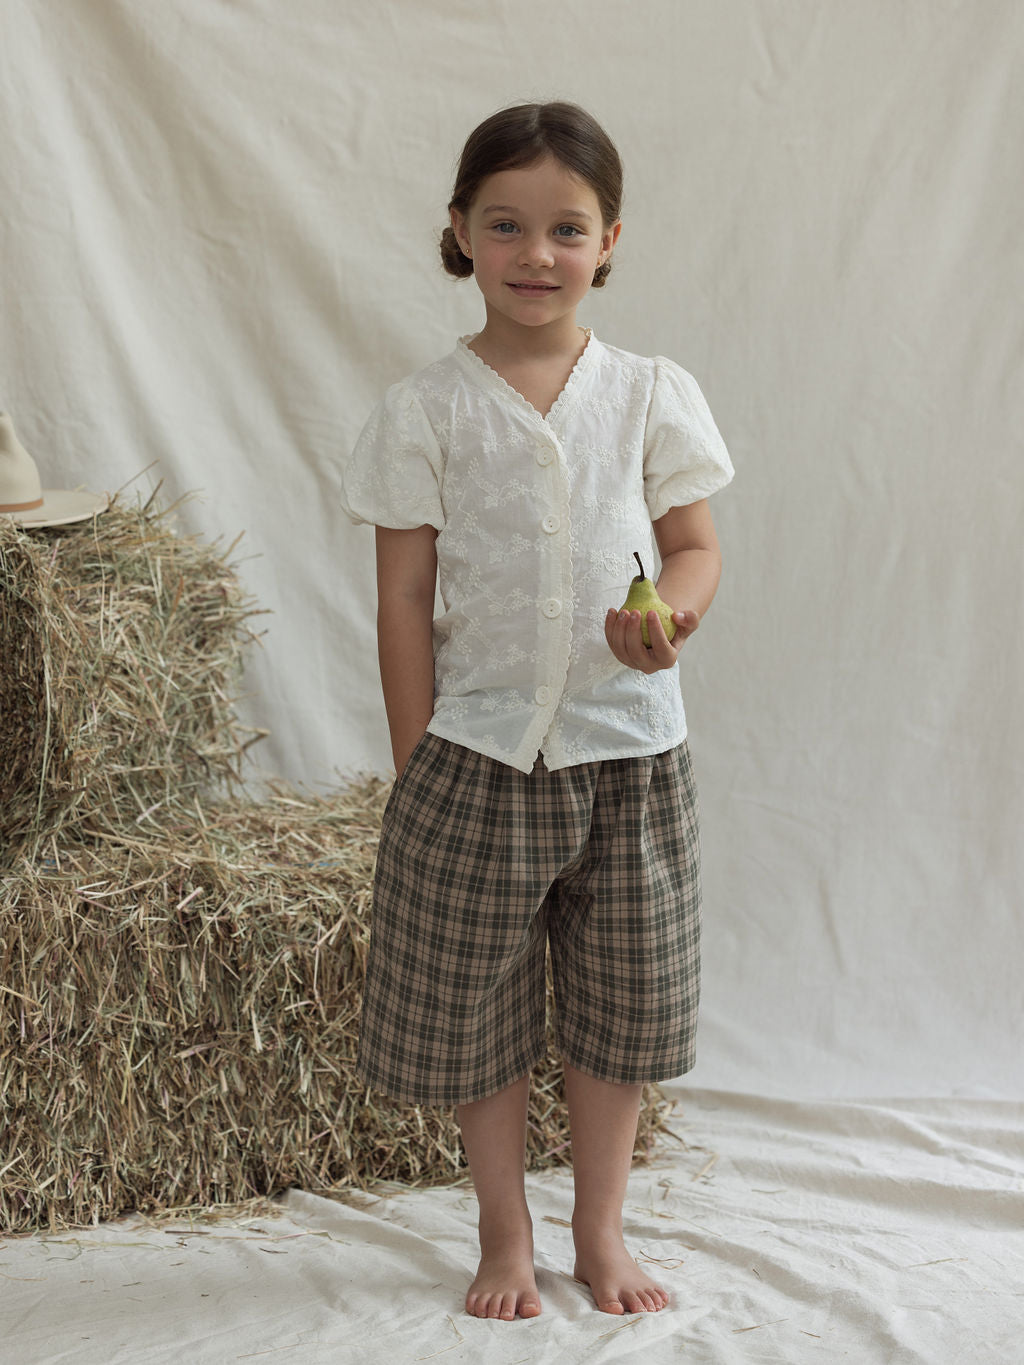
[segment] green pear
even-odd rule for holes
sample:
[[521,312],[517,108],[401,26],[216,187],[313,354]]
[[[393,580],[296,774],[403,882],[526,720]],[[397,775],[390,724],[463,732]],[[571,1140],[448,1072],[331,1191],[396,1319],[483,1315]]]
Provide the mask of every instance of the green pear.
[[634,552],[640,571],[639,576],[633,578],[625,601],[620,610],[632,611],[637,609],[641,614],[642,639],[648,648],[651,644],[646,614],[652,610],[656,611],[661,619],[667,639],[672,640],[676,632],[676,625],[672,619],[673,608],[663,601],[658,594],[653,582],[645,576],[643,566],[638,553]]

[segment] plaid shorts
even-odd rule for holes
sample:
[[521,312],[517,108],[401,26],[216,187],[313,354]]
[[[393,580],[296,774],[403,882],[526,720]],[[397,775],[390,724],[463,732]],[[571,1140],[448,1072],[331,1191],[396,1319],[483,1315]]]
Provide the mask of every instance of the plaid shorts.
[[391,793],[382,822],[357,1067],[367,1084],[405,1102],[454,1106],[480,1099],[513,1084],[537,1064],[546,1051],[546,945],[550,944],[557,1040],[564,1060],[583,1073],[624,1084],[676,1077],[692,1067],[699,988],[700,883],[697,802],[688,745],[649,757],[598,761],[549,772],[539,758],[530,775],[426,732]]

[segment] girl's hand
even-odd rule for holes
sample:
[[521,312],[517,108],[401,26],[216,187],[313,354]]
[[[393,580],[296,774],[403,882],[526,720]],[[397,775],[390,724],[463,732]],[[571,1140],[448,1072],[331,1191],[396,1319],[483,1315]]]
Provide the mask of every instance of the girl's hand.
[[606,615],[605,632],[610,649],[621,663],[648,674],[675,666],[681,647],[699,626],[700,618],[695,610],[674,611],[671,617],[677,628],[672,641],[668,640],[660,618],[655,610],[648,613],[648,628],[651,644],[649,648],[643,644],[640,611],[617,611],[611,608]]

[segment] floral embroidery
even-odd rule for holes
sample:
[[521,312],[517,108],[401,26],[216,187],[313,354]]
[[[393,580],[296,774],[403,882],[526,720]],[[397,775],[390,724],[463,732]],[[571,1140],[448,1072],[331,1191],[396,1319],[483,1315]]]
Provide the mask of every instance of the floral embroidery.
[[687,729],[676,669],[646,676],[615,661],[604,637],[605,611],[622,603],[635,569],[633,550],[654,564],[653,522],[670,509],[707,497],[733,478],[729,455],[697,383],[688,373],[666,358],[646,359],[601,343],[593,335],[546,418],[472,351],[463,337],[451,354],[391,387],[366,424],[345,472],[343,506],[350,520],[406,529],[434,525],[444,612],[435,622],[435,705],[430,731],[529,773],[539,750],[551,770],[583,762],[661,752],[682,741]]

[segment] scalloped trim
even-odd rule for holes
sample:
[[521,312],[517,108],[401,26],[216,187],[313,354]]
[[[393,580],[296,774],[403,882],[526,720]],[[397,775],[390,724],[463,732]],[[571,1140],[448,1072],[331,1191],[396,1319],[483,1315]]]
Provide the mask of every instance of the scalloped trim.
[[496,370],[471,349],[469,344],[479,333],[467,334],[458,338],[457,349],[461,355],[468,357],[472,366],[479,369],[490,379],[491,385],[508,395],[529,413],[545,423],[550,423],[568,404],[584,370],[589,368],[591,359],[596,355],[596,339],[591,328],[585,327],[581,329],[586,336],[586,343],[566,381],[547,414],[543,414]]

